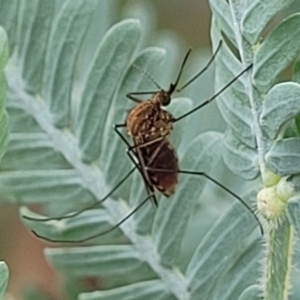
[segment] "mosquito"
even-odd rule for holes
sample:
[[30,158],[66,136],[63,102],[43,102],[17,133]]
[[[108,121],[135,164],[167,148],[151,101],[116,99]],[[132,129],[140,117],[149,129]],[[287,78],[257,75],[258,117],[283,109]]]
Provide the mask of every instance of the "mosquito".
[[[52,240],[33,232],[38,237],[53,242],[62,242],[66,243],[83,242],[100,236],[108,233],[117,228],[135,213],[146,203],[150,200],[158,207],[158,204],[155,193],[155,189],[168,197],[175,193],[175,189],[178,183],[178,174],[180,173],[192,175],[203,176],[224,190],[238,200],[252,214],[259,226],[263,235],[263,228],[257,216],[243,199],[216,180],[204,172],[181,170],[178,163],[178,157],[176,151],[168,139],[173,129],[173,124],[181,120],[191,114],[199,110],[213,101],[244,74],[252,68],[251,64],[243,70],[215,94],[210,98],[180,116],[176,118],[163,107],[170,105],[173,93],[180,92],[192,83],[207,70],[214,60],[222,45],[221,40],[215,52],[204,68],[178,89],[178,85],[185,65],[191,52],[190,48],[185,56],[176,79],[175,83],[171,83],[167,90],[163,90],[155,80],[145,73],[157,87],[158,91],[138,92],[130,93],[126,95],[130,100],[139,103],[128,113],[125,123],[115,125],[114,129],[117,134],[127,146],[126,152],[134,166],[105,197],[85,209],[60,217],[39,218],[23,217],[26,219],[37,221],[45,221],[66,219],[74,217],[89,209],[93,208],[107,199],[132,175],[135,170],[138,170],[141,175],[145,185],[147,196],[141,203],[115,225],[106,230],[92,236],[87,237],[81,240],[72,241],[64,240]],[[130,144],[120,130],[120,128],[125,128],[129,137],[133,140],[133,145]],[[150,99],[143,101],[137,97],[141,95],[151,95]]]

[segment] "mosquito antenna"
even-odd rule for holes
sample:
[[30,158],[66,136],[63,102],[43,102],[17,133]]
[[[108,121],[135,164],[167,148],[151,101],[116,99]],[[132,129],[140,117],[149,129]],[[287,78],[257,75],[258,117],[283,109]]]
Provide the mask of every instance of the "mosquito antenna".
[[192,49],[190,48],[186,54],[182,63],[176,80],[174,84],[171,83],[168,93],[170,95],[175,91],[178,84],[183,71],[185,65],[190,54]]
[[212,63],[214,60],[217,54],[221,48],[222,42],[222,40],[221,39],[216,50],[213,55],[208,62],[200,72],[198,73],[187,82],[180,88],[176,90],[176,92],[180,92],[188,86],[204,73]]
[[144,74],[148,80],[149,79],[159,90],[162,90],[161,86],[158,83],[148,72],[139,66],[135,64],[132,64],[133,67]]
[[239,196],[221,183],[204,172],[189,171],[183,170],[173,170],[161,169],[151,168],[147,167],[146,169],[149,171],[155,172],[166,173],[179,173],[186,174],[203,176],[223,189],[229,194],[233,196],[235,198],[252,214],[256,221],[259,225],[262,236],[264,233],[263,227],[259,219],[256,214],[255,214],[247,203]]
[[250,69],[252,68],[253,64],[250,64],[249,66],[242,71],[235,77],[222,88],[214,95],[209,99],[205,101],[199,105],[177,118],[174,118],[173,121],[174,123],[182,119],[196,111],[205,106],[214,100],[221,94],[238,79],[245,73]]
[[153,195],[150,195],[144,200],[126,216],[122,219],[115,225],[106,230],[99,233],[95,234],[83,239],[74,241],[64,240],[56,240],[48,238],[44,236],[38,234],[37,232],[33,231],[31,232],[37,237],[43,239],[50,242],[69,243],[80,243],[99,237],[108,233],[116,229],[140,209],[152,196]]
[[42,222],[54,220],[61,220],[75,217],[81,214],[86,211],[95,207],[106,200],[123,184],[129,177],[134,171],[136,168],[136,166],[132,168],[123,179],[121,179],[119,183],[103,198],[97,201],[91,205],[83,209],[73,213],[67,215],[56,217],[40,218],[36,218],[30,217],[23,215],[22,217],[25,219],[38,222]]

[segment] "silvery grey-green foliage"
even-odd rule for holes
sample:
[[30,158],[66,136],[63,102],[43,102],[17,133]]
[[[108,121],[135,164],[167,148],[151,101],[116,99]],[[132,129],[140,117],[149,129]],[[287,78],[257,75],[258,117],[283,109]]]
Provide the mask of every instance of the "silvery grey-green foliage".
[[300,215],[299,209],[300,211],[299,196],[295,196],[290,199],[288,205],[288,215],[290,223],[292,224],[295,229],[296,233],[299,239],[300,233],[300,219],[299,215]]
[[[296,280],[298,274],[296,270],[292,271],[292,264],[299,265],[299,259],[296,251],[298,243],[294,242],[294,230],[299,234],[299,213],[298,206],[299,196],[295,195],[299,190],[294,178],[299,172],[299,118],[300,108],[299,104],[300,88],[299,82],[287,81],[281,84],[277,77],[296,59],[300,49],[300,14],[295,14],[278,23],[270,33],[262,34],[266,26],[275,14],[292,2],[283,0],[275,1],[260,1],[248,2],[235,0],[227,1],[210,1],[214,13],[211,32],[214,48],[223,34],[239,52],[238,58],[234,53],[233,48],[226,45],[221,49],[222,53],[218,57],[216,83],[218,88],[224,85],[223,74],[230,73],[237,74],[241,68],[240,59],[245,67],[253,62],[252,75],[245,76],[224,93],[219,99],[218,104],[221,112],[228,125],[225,135],[224,145],[225,149],[223,156],[226,164],[237,175],[246,179],[252,179],[260,175],[268,198],[261,199],[266,207],[274,200],[278,199],[279,206],[274,206],[274,218],[270,217],[268,224],[267,247],[264,263],[264,273],[261,279],[259,288],[264,299],[298,299],[297,289],[290,292],[290,281]],[[257,286],[243,294],[240,299],[252,299],[257,292]],[[284,203],[292,195],[286,209],[279,213],[280,202],[286,207]],[[286,188],[280,189],[282,181],[286,183]],[[287,178],[280,181],[280,176]],[[297,66],[294,71],[297,75]]]
[[7,141],[8,137],[8,118],[5,106],[6,104],[6,100],[7,84],[4,72],[4,69],[8,60],[8,40],[5,32],[1,26],[0,28],[0,160],[2,159]]
[[[9,127],[8,121],[8,117],[5,106],[6,102],[6,98],[7,86],[4,70],[9,56],[8,49],[8,40],[4,29],[0,26],[0,162],[2,158],[4,153],[8,138],[8,130],[9,132],[8,125]],[[0,299],[2,299],[6,289],[8,281],[9,273],[8,267],[5,262],[0,261]]]
[[9,270],[6,264],[4,264],[6,263],[1,261],[0,264],[0,299],[2,299],[4,295],[8,282],[9,274]]
[[[124,122],[126,111],[134,106],[125,97],[126,93],[153,89],[149,80],[133,66],[137,65],[158,80],[165,80],[170,64],[169,55],[164,49],[144,46],[143,30],[139,21],[130,18],[117,23],[102,36],[97,36],[98,46],[89,39],[85,40],[96,7],[100,8],[103,15],[110,15],[111,1],[66,0],[60,5],[50,0],[35,0],[15,1],[1,0],[0,23],[9,31],[12,57],[7,74],[10,90],[8,109],[12,120],[10,141],[7,152],[1,165],[0,191],[9,201],[27,205],[33,203],[43,204],[43,214],[53,216],[58,216],[87,207],[103,197],[124,177],[131,167],[125,153],[125,146],[111,129],[113,124]],[[181,176],[176,194],[170,199],[159,198],[159,207],[156,211],[149,203],[111,235],[99,238],[81,247],[48,248],[45,252],[47,258],[54,267],[70,278],[100,277],[104,290],[80,294],[79,299],[200,299],[246,299],[257,292],[256,284],[260,276],[259,261],[261,257],[261,245],[257,240],[256,223],[253,217],[240,203],[236,203],[213,225],[205,223],[213,213],[203,216],[193,237],[189,229],[189,220],[200,203],[221,203],[202,194],[206,180],[198,177]],[[208,132],[188,139],[184,137],[193,130],[188,120],[177,124],[172,141],[176,147],[180,147],[180,165],[182,169],[210,172],[223,151],[222,138],[225,145],[224,159],[230,169],[246,180],[255,178],[261,170],[260,162],[268,153],[257,151],[257,128],[252,126],[258,122],[257,106],[249,106],[247,96],[252,85],[249,77],[245,76],[223,94],[218,104],[228,127],[226,133]],[[259,35],[254,25],[262,29],[272,16],[290,1],[276,1],[276,8],[267,10],[267,14],[255,21],[262,1],[241,8],[236,1],[212,1],[211,5],[214,15],[212,25],[213,46],[221,39],[220,30],[241,52],[243,63],[239,62],[225,42],[218,56],[216,82],[217,88],[222,87],[252,61],[251,56],[243,57],[247,44],[241,45],[243,34],[238,28],[247,31],[249,42],[255,43]],[[115,224],[146,196],[140,174],[134,174],[112,197],[100,206],[68,219],[43,222],[23,220],[26,226],[49,239],[73,241],[97,234]],[[262,89],[273,84],[278,72],[269,68],[270,62],[266,57],[275,48],[273,38],[284,38],[290,54],[281,64],[281,71],[296,54],[285,31],[297,21],[297,16],[281,24],[277,32],[266,39],[267,46],[255,54],[254,74],[258,87],[265,71],[273,75],[269,82],[261,84]],[[298,113],[289,114],[284,105],[275,121],[270,117],[273,110],[264,109],[265,128],[269,128],[271,136],[275,127]],[[174,115],[180,115],[193,105],[188,98],[176,98],[170,108]],[[197,244],[185,258],[186,264],[182,265],[183,240],[190,246],[196,240]],[[21,215],[42,217],[24,206],[20,211]],[[109,21],[99,18],[99,32],[104,32]],[[95,46],[93,53],[83,51],[88,40]],[[292,96],[286,95],[293,107],[298,106]],[[249,194],[245,201],[253,200],[253,194]],[[263,150],[271,150],[267,142]],[[264,9],[272,7],[271,1]],[[280,55],[280,48],[274,55]],[[198,100],[199,94],[193,95]]]

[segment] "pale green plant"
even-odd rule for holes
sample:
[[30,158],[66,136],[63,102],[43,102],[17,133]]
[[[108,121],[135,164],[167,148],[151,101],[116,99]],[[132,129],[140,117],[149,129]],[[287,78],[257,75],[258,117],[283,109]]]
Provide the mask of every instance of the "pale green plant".
[[0,160],[2,159],[5,149],[6,144],[7,142],[9,129],[8,126],[8,118],[7,113],[5,108],[6,102],[6,95],[7,85],[5,76],[4,71],[8,58],[9,54],[8,53],[8,42],[6,34],[4,30],[0,26]]
[[4,296],[5,291],[8,283],[9,271],[7,266],[4,262],[0,262],[0,298],[1,300]]
[[[7,144],[9,128],[8,127],[8,117],[5,106],[6,102],[7,85],[4,70],[9,56],[8,49],[8,40],[5,32],[1,26],[0,28],[0,162],[2,158]],[[0,261],[0,299],[2,299],[6,289],[8,283],[9,271],[7,266],[5,262]]]
[[[7,30],[11,47],[11,58],[7,74],[10,90],[8,108],[11,119],[11,135],[7,152],[1,164],[0,192],[7,200],[25,205],[20,210],[21,218],[27,227],[50,240],[78,241],[113,226],[147,196],[139,174],[135,174],[103,204],[72,218],[42,222],[22,219],[22,216],[44,218],[29,209],[28,205],[34,203],[42,204],[44,215],[59,216],[88,207],[102,198],[132,169],[125,153],[125,146],[112,130],[112,125],[124,122],[126,111],[134,106],[126,97],[126,93],[153,89],[150,81],[135,66],[147,71],[159,82],[168,82],[174,66],[170,58],[177,57],[176,42],[164,38],[168,52],[161,48],[145,47],[150,35],[137,19],[126,19],[112,26],[111,12],[113,5],[111,1],[71,0],[58,2],[46,0],[1,0],[0,24]],[[269,218],[266,227],[265,237],[260,237],[254,217],[238,202],[228,209],[212,224],[220,214],[218,207],[224,208],[224,199],[213,194],[202,193],[206,182],[205,178],[181,176],[177,192],[171,199],[160,198],[158,210],[148,204],[116,231],[83,245],[46,249],[45,254],[50,263],[67,278],[70,299],[94,299],[198,299],[233,300],[258,299],[261,295],[266,299],[287,299],[289,282],[294,279],[291,268],[295,242],[291,242],[292,231],[299,232],[299,204],[292,189],[293,201],[289,201],[287,218],[284,210],[275,221],[263,212]],[[216,60],[216,90],[222,87],[252,62],[253,70],[241,78],[219,98],[218,105],[227,125],[226,133],[208,132],[196,135],[192,118],[176,124],[172,142],[179,149],[181,169],[211,172],[221,155],[230,170],[246,181],[261,176],[265,187],[276,185],[280,177],[287,177],[295,184],[300,159],[297,152],[299,120],[294,118],[299,114],[298,83],[275,84],[277,76],[297,55],[300,41],[298,30],[299,15],[295,15],[284,21],[260,43],[261,32],[272,17],[291,1],[236,1],[210,0],[213,16],[211,34],[214,48],[221,38],[226,38]],[[75,283],[77,278],[100,277],[102,290],[84,293]],[[186,98],[175,98],[169,108],[176,117],[192,107],[192,101]],[[253,190],[247,188],[242,198],[249,203],[253,200],[260,186]],[[199,100],[199,90],[191,88],[189,94],[196,104]],[[89,25],[95,21],[95,9],[98,14],[96,24],[100,36],[90,35],[95,28]],[[201,205],[200,219],[195,221],[193,214],[199,206],[199,200]],[[151,24],[150,10],[144,10],[143,15],[147,14],[147,24]],[[286,139],[282,125],[286,123],[290,135]],[[296,289],[290,293],[290,299],[298,299]],[[262,242],[267,239],[267,251],[262,252]],[[240,60],[232,53],[234,47],[239,54]],[[275,264],[277,273],[268,275]],[[270,184],[268,173],[275,178]],[[282,159],[276,159],[281,153]],[[288,234],[282,233],[282,227]]]
[[[228,167],[242,178],[251,179],[260,175],[263,187],[258,194],[258,209],[267,220],[266,232],[266,249],[263,262],[264,273],[260,281],[261,295],[263,299],[297,299],[300,295],[291,289],[291,280],[297,282],[297,271],[292,268],[293,263],[296,267],[299,263],[296,255],[297,243],[296,237],[299,236],[299,190],[300,150],[299,128],[300,98],[300,85],[294,81],[278,82],[278,77],[291,63],[299,55],[300,43],[300,14],[295,14],[278,23],[269,34],[261,34],[269,22],[280,10],[289,5],[293,1],[255,1],[251,3],[233,0],[228,3],[224,1],[210,1],[215,15],[212,24],[212,39],[215,46],[220,38],[220,28],[237,50],[243,66],[253,63],[253,71],[243,83],[243,88],[239,87],[227,91],[222,95],[219,108],[229,126],[225,134],[225,151],[223,157]],[[217,86],[222,86],[224,73],[229,71],[235,73],[241,68],[240,63],[228,47],[223,47],[224,54],[219,56],[220,62],[217,66]],[[298,72],[296,64],[295,75]]]

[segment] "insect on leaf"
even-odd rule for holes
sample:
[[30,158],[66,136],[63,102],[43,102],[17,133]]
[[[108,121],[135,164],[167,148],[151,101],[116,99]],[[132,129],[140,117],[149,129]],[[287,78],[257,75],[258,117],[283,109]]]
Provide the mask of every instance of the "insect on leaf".
[[[127,146],[112,129],[113,124],[124,125],[128,111],[137,105],[125,96],[135,92],[156,91],[163,80],[174,83],[176,76],[168,69],[171,55],[163,49],[155,47],[142,48],[142,42],[149,42],[138,19],[129,19],[116,23],[102,36],[108,25],[114,23],[108,11],[99,31],[99,35],[92,35],[90,27],[97,16],[95,7],[108,10],[109,3],[101,1],[67,0],[59,4],[52,0],[24,0],[14,15],[20,34],[12,37],[11,43],[16,45],[7,74],[10,89],[8,107],[11,118],[11,135],[7,151],[1,163],[0,184],[1,192],[8,201],[23,205],[20,209],[21,221],[30,229],[47,240],[69,243],[87,242],[80,246],[48,249],[44,252],[50,263],[66,277],[82,281],[91,275],[101,282],[101,291],[83,292],[79,286],[74,299],[139,299],[144,298],[164,300],[182,299],[216,299],[220,294],[227,298],[238,297],[246,286],[255,283],[255,258],[261,250],[249,238],[257,224],[252,213],[238,202],[215,224],[205,237],[203,230],[195,236],[194,246],[185,257],[183,241],[191,242],[190,229],[193,214],[204,205],[214,209],[216,219],[221,214],[218,209],[226,206],[226,200],[212,191],[207,194],[204,189],[211,172],[224,152],[230,152],[225,159],[237,173],[245,178],[254,178],[259,171],[252,125],[253,121],[247,91],[250,75],[245,67],[225,43],[218,55],[217,89],[222,88],[240,72],[245,71],[220,99],[220,107],[229,128],[223,145],[224,133],[212,132],[190,134],[188,125],[192,117],[201,118],[201,112],[174,124],[174,129],[165,148],[177,164],[177,153],[178,148],[178,167],[170,173],[193,171],[192,175],[180,173],[176,193],[168,199],[162,195],[158,200],[158,208],[151,206],[140,172],[133,170],[133,165],[126,155]],[[236,32],[230,3],[211,1],[216,20],[215,31],[224,25],[224,31],[234,46],[238,45],[235,38]],[[166,109],[179,119],[200,102],[199,92],[194,92],[194,102],[188,99],[184,91]],[[136,215],[121,223],[142,203],[146,203]],[[125,140],[131,144],[127,129],[120,127]],[[214,32],[214,46],[219,42],[220,32]],[[151,99],[154,93],[141,95],[141,100]],[[37,213],[28,204],[38,204]],[[201,227],[208,220],[198,220]],[[108,235],[98,235],[114,228]],[[88,44],[92,36],[91,50]],[[138,150],[132,150],[134,158]],[[228,283],[228,277],[235,279]]]
[[253,79],[256,87],[262,92],[266,93],[276,81],[277,77],[296,57],[299,52],[300,44],[300,14],[294,14],[278,25],[265,39],[254,56]]

